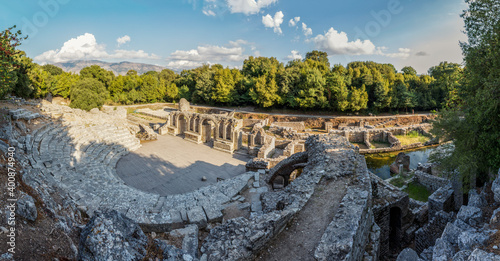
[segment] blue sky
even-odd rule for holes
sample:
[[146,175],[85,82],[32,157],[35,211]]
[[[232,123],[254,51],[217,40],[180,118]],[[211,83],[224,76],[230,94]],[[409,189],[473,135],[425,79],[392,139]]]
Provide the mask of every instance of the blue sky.
[[426,73],[428,69],[442,61],[462,63],[462,56],[458,41],[466,41],[463,32],[463,23],[459,15],[466,6],[462,0],[354,0],[348,1],[326,0],[177,0],[147,1],[133,0],[88,1],[66,0],[14,1],[0,0],[0,30],[15,25],[30,37],[21,47],[36,62],[43,64],[80,59],[95,59],[114,62],[129,61],[155,64],[178,70],[195,67],[205,63],[219,63],[231,67],[241,67],[243,60],[251,55],[273,57],[285,63],[291,59],[303,58],[308,51],[319,50],[328,52],[331,64],[370,60],[377,62],[392,63],[398,69],[408,65],[412,66],[420,73]]

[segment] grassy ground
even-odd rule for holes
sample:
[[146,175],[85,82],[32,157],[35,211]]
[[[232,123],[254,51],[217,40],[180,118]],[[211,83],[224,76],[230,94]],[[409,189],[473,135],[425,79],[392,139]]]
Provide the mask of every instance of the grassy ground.
[[409,197],[423,202],[427,202],[429,197],[431,193],[428,191],[426,187],[420,184],[414,183],[409,183],[408,186],[404,191],[409,194]]
[[430,138],[422,135],[420,134],[416,131],[412,131],[405,135],[395,135],[395,137],[399,139],[399,140],[403,146],[420,142],[420,143],[424,143],[430,140]]
[[405,185],[405,179],[401,177],[396,177],[390,180],[390,184],[391,184],[395,186],[400,188]]
[[385,148],[390,147],[390,144],[386,142],[382,142],[372,141],[370,143],[372,144],[371,149],[381,148]]

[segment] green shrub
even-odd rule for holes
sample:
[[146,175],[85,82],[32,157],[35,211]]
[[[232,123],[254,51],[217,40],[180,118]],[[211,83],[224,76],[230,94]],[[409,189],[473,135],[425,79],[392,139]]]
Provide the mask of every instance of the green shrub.
[[105,101],[108,95],[107,91],[103,83],[93,78],[82,78],[71,87],[70,98],[71,100],[70,107],[75,108],[83,109],[88,111],[94,108],[101,108]]

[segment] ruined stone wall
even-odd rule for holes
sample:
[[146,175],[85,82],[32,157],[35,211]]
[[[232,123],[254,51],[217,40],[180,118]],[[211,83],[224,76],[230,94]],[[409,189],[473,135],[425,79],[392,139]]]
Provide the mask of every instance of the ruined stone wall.
[[259,158],[265,158],[269,157],[270,153],[272,153],[273,152],[275,148],[275,144],[276,138],[272,136],[266,135],[265,138],[265,143],[259,150],[257,156]]
[[450,182],[447,179],[428,174],[424,172],[420,171],[415,171],[415,173],[414,180],[424,186],[432,193],[434,192],[440,188],[445,186]]
[[303,131],[305,130],[305,126],[304,122],[300,121],[302,122],[273,122],[271,125],[271,127],[277,126],[278,127],[292,128],[294,130],[299,131]]

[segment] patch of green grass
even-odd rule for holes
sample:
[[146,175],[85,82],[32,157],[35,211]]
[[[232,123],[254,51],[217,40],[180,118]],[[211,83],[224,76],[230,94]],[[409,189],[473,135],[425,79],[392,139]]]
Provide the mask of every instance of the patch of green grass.
[[387,142],[382,142],[374,141],[369,142],[372,144],[371,149],[380,148],[385,148],[390,147],[390,144]]
[[420,143],[424,143],[430,140],[430,138],[422,135],[416,131],[412,131],[405,135],[395,135],[396,139],[397,137],[403,146],[420,142]]
[[431,194],[426,187],[420,184],[415,183],[411,182],[413,183],[409,183],[408,186],[404,191],[409,194],[409,197],[423,202],[427,202],[428,200],[428,198]]
[[262,128],[266,131],[268,131],[270,128],[270,126],[265,126]]
[[390,180],[390,184],[394,185],[395,186],[400,188],[405,185],[405,179],[404,179],[401,177],[396,177]]

